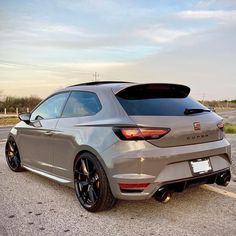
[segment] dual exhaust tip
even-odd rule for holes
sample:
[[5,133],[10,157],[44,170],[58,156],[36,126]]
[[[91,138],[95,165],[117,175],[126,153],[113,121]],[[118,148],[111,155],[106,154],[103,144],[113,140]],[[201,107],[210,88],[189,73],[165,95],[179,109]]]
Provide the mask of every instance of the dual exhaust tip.
[[[164,203],[168,203],[171,198],[172,195],[170,190],[169,189],[165,187],[162,187],[158,189],[154,195],[154,198],[158,201]],[[221,186],[227,186],[229,184],[231,177],[230,172],[228,171],[223,173],[222,173],[217,176],[215,180],[215,183]]]
[[154,198],[158,201],[163,203],[167,203],[171,198],[171,193],[168,189],[163,187],[163,188],[158,189],[154,195]]
[[217,176],[216,180],[216,184],[220,185],[221,186],[225,186],[225,187],[229,184],[231,177],[230,172],[225,172]]

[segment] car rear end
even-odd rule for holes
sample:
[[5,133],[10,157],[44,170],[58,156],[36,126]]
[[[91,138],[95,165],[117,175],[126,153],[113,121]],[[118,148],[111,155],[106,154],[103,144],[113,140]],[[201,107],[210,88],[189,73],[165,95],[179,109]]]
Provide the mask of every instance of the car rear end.
[[230,145],[224,135],[222,118],[204,106],[188,96],[190,91],[188,87],[182,85],[166,84],[130,84],[124,88],[116,89],[112,89],[118,106],[125,111],[130,120],[130,125],[122,124],[113,127],[115,139],[114,144],[103,152],[102,154],[107,163],[109,169],[110,183],[113,194],[118,198],[123,199],[146,199],[155,196],[159,201],[164,201],[170,192],[175,191],[181,191],[191,184],[214,183],[225,185],[230,181],[230,173],[229,169],[231,161]]

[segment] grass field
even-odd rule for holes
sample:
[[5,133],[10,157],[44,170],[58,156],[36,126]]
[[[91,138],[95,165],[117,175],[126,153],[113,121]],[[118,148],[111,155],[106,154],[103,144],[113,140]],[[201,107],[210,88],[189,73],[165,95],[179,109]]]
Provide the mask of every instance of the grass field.
[[227,133],[236,134],[236,124],[226,123],[224,127],[225,133]]
[[0,117],[0,126],[3,126],[14,125],[19,122],[19,119],[16,117]]

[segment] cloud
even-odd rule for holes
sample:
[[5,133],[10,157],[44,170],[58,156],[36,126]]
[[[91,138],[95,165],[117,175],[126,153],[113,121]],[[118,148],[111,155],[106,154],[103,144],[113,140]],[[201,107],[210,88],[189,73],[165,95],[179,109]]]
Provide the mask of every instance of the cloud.
[[140,37],[146,38],[156,43],[165,43],[173,41],[179,38],[190,34],[190,32],[169,28],[165,26],[157,25],[151,25],[153,26],[146,27],[142,29],[136,31],[136,35],[137,35]]
[[5,36],[11,37],[11,38],[16,40],[20,37],[21,38],[32,39],[36,38],[40,39],[45,38],[53,38],[53,34],[58,40],[58,35],[61,35],[62,38],[69,37],[74,37],[87,38],[85,39],[92,38],[98,38],[104,36],[104,35],[100,33],[98,34],[89,32],[83,28],[71,25],[61,24],[56,24],[45,21],[34,20],[30,19],[21,18],[16,22],[9,21],[5,22],[1,22],[1,38]]
[[236,21],[236,10],[200,10],[198,11],[189,10],[185,11],[182,11],[177,13],[177,16],[184,19],[202,20],[211,19],[225,21]]
[[[182,1],[149,1],[145,4],[141,1],[130,1],[100,0],[96,1],[58,0],[47,1],[43,4],[38,0],[31,3],[21,3],[4,4],[0,10],[0,48],[1,52],[0,59],[7,61],[0,61],[1,83],[1,88],[9,94],[31,94],[31,90],[41,96],[45,96],[56,88],[87,81],[93,80],[93,74],[96,70],[100,75],[100,79],[111,80],[117,79],[142,82],[174,82],[188,84],[200,93],[211,91],[212,97],[234,95],[236,90],[234,80],[235,71],[236,39],[236,11],[233,5],[234,0]],[[222,89],[222,79],[226,88]]]
[[236,1],[234,0],[202,0],[198,1],[195,5],[196,8],[201,9],[207,9],[212,8],[219,9],[223,7],[228,9],[232,9],[236,7]]
[[[236,69],[235,65],[236,45],[236,26],[232,26],[227,28],[222,27],[209,31],[201,32],[200,40],[195,41],[195,35],[189,35],[188,37],[181,39],[181,44],[169,51],[162,51],[157,54],[145,58],[125,68],[119,70],[114,70],[113,73],[115,75],[119,74],[121,78],[124,78],[130,80],[135,80],[139,82],[161,82],[186,84],[192,88],[192,96],[198,99],[202,99],[202,94],[205,94],[206,99],[235,99],[236,84],[235,81]],[[189,41],[194,41],[194,44],[189,44]]]

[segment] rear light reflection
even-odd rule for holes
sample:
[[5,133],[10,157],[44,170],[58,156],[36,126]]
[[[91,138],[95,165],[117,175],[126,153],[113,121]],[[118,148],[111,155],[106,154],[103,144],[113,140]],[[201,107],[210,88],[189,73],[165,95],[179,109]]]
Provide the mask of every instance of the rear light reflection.
[[113,130],[118,137],[122,140],[143,140],[154,139],[158,139],[170,132],[170,128],[152,128],[134,127],[128,127],[124,128],[114,127]]

